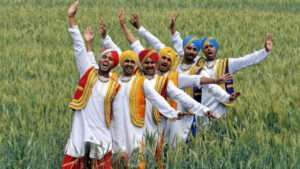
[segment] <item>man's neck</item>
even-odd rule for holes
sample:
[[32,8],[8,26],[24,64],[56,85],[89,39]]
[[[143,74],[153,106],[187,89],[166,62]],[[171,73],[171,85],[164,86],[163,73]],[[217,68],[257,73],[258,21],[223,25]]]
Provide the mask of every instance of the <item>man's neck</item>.
[[162,76],[168,72],[170,71],[164,71],[166,72],[161,71],[157,71],[157,74]]
[[99,76],[106,77],[104,78],[109,78],[109,71],[107,72],[101,71],[99,68],[98,74],[99,72]]
[[216,60],[216,58],[212,59],[206,59],[207,62],[211,62]]
[[194,63],[194,60],[185,59],[185,57],[182,62],[183,63],[189,65]]
[[129,82],[131,79],[133,75],[127,75],[123,74],[120,78],[121,81],[124,82]]
[[144,76],[149,80],[153,79],[155,75],[156,74],[151,75],[147,74],[144,73]]

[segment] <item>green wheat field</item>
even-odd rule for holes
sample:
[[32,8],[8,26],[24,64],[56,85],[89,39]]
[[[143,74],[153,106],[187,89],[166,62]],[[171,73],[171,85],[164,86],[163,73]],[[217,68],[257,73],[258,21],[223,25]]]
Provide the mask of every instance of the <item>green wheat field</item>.
[[[179,16],[177,23],[177,28],[183,35],[195,34],[200,37],[209,35],[217,38],[222,46],[219,52],[219,57],[238,57],[262,48],[265,36],[269,31],[275,39],[272,54],[260,64],[241,71],[235,75],[236,88],[242,95],[235,106],[224,119],[213,122],[208,126],[189,144],[181,144],[175,149],[171,149],[167,152],[166,167],[172,169],[194,168],[199,169],[300,169],[300,54],[300,0],[159,0],[97,0],[82,0],[77,17],[81,30],[90,25],[97,31],[99,18],[103,17],[107,25],[109,34],[122,49],[130,48],[120,29],[117,16],[118,9],[124,8],[128,16],[134,12],[140,13],[142,24],[161,39],[165,44],[172,45],[168,28],[171,13],[177,12]],[[72,111],[67,107],[76,86],[79,76],[75,64],[71,39],[67,30],[67,9],[72,0],[0,0],[0,94],[0,169],[59,169],[63,158],[64,146],[69,135],[72,121]],[[147,156],[148,162],[148,168],[156,168],[154,159],[151,153]],[[100,37],[98,33],[94,42],[94,49],[97,54],[100,49]],[[129,26],[136,36],[137,32]]]

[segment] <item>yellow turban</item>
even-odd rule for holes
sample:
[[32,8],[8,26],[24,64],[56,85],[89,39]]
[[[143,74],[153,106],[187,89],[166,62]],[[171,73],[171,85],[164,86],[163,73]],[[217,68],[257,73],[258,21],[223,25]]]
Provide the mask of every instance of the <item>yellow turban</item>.
[[127,59],[134,60],[137,64],[138,59],[138,56],[134,51],[130,50],[126,50],[128,51],[124,51],[121,55],[120,64],[123,65],[124,61]]
[[171,59],[171,63],[172,67],[173,67],[178,58],[178,55],[176,51],[170,47],[165,47],[161,49],[159,55],[160,53],[161,58],[163,56],[169,57]]

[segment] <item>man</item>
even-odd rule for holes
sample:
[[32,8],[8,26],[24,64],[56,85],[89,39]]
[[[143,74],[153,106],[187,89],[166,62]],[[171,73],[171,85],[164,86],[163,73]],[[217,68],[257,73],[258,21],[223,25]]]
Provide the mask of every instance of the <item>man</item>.
[[[118,65],[118,60],[119,60],[117,52],[112,50],[106,50],[97,57],[98,67],[98,71],[91,61],[88,53],[91,52],[92,43],[94,38],[91,28],[86,28],[85,37],[88,46],[86,47],[76,22],[75,16],[79,6],[79,1],[75,1],[68,9],[68,13],[69,31],[72,37],[75,54],[76,63],[80,76],[79,83],[74,96],[69,106],[74,110],[72,129],[68,142],[65,148],[65,155],[62,166],[63,169],[84,169],[87,167],[91,167],[97,169],[112,169],[112,138],[110,130],[112,111],[111,109],[113,100],[119,88],[118,81],[110,76],[110,71]],[[93,160],[89,164],[89,159]]]
[[[145,124],[146,105],[150,103],[158,109],[165,117],[173,119],[177,117],[178,112],[173,109],[165,100],[162,96],[159,95],[149,83],[149,81],[143,75],[139,74],[135,75],[135,71],[138,63],[138,55],[133,51],[124,51],[121,55],[120,63],[122,71],[119,80],[121,87],[116,96],[113,105],[113,111],[114,113],[112,125],[113,149],[114,154],[120,153],[127,166],[128,166],[128,158],[132,156],[132,153],[143,145]],[[102,45],[107,48],[111,48],[115,50],[121,51],[106,33],[106,27],[102,20],[100,23],[100,34],[103,39]],[[153,55],[146,56],[146,55],[140,56],[140,60],[145,60],[145,67],[151,67],[151,62],[156,62],[157,58],[157,54],[153,53]],[[143,168],[145,164],[144,159],[139,159],[140,162],[138,167]],[[146,70],[147,71],[151,71],[153,67]]]
[[[156,37],[150,32],[141,25],[140,20],[138,15],[134,14],[131,20],[131,24],[137,29],[139,34],[149,42],[156,50],[160,52],[161,58],[158,64],[158,70],[159,74],[167,76],[171,80],[181,89],[191,88],[199,88],[199,81],[195,83],[195,80],[201,78],[200,84],[202,85],[201,87],[207,88],[212,94],[216,98],[223,103],[227,103],[236,99],[237,95],[229,95],[217,85],[206,85],[204,84],[217,83],[221,83],[231,79],[231,75],[227,74],[222,77],[216,78],[215,79],[207,78],[201,74],[201,76],[197,75],[188,75],[184,73],[179,73],[180,70],[176,70],[176,61],[179,57],[175,51],[171,48],[166,46]],[[169,137],[169,141],[171,141],[174,146],[176,142],[176,135],[186,141],[193,119],[192,117],[185,117],[180,120],[174,121],[170,121],[168,125],[169,130],[168,133]],[[183,107],[178,103],[178,109],[184,111]],[[185,55],[189,58],[190,55]],[[194,46],[191,43],[190,46]],[[187,60],[186,58],[182,60]],[[173,71],[170,70],[173,68]]]
[[[198,109],[192,110],[194,111],[198,111],[202,115],[207,114],[202,112],[204,108],[205,108],[207,112],[207,109],[201,105],[202,104],[197,103],[182,91],[177,88],[173,83],[172,81],[169,81],[170,77],[168,76],[164,76],[164,73],[168,72],[170,70],[170,66],[171,64],[167,61],[165,61],[170,59],[170,57],[166,55],[163,54],[163,52],[169,52],[167,51],[161,51],[162,57],[159,58],[157,63],[159,68],[159,70],[162,69],[166,70],[166,72],[160,71],[157,75],[156,72],[156,64],[152,67],[148,67],[152,69],[145,71],[148,68],[146,67],[143,68],[141,73],[149,79],[152,84],[156,89],[160,87],[157,86],[165,86],[166,88],[166,93],[162,93],[161,92],[161,90],[157,90],[163,95],[169,96],[168,97],[176,100],[181,103],[185,107],[190,107],[186,105],[194,105],[194,107],[199,107]],[[144,48],[128,29],[126,25],[124,14],[123,14],[119,17],[120,21],[121,27],[127,39],[131,45],[131,46],[136,53],[143,54],[143,52],[147,51],[151,51],[153,53],[157,53],[153,50],[148,49],[144,49]],[[195,76],[193,77],[189,77],[189,81],[187,82],[186,80],[186,83],[190,83],[190,85],[200,86],[200,81],[201,77],[199,76]],[[149,127],[148,129],[155,128],[154,126],[157,126],[157,124],[153,124],[153,118],[149,117],[148,119],[151,119],[148,124],[153,127]],[[150,117],[151,116],[156,114],[154,113],[149,113]],[[187,84],[181,83],[185,86]],[[152,110],[148,111],[152,112]],[[210,80],[212,79],[207,79]],[[207,82],[210,83],[212,82]]]
[[[113,149],[114,153],[121,153],[124,158],[125,155],[125,160],[132,156],[135,149],[141,149],[143,144],[144,136],[146,109],[148,102],[157,108],[165,117],[173,119],[177,117],[178,112],[173,109],[165,100],[163,97],[158,94],[150,84],[148,80],[143,76],[138,74],[134,75],[137,62],[137,56],[135,52],[131,51],[124,51],[121,56],[121,62],[122,74],[119,79],[121,86],[120,90],[116,96],[113,105],[113,112],[114,112],[112,128],[113,142]],[[156,60],[156,55],[152,55],[147,57],[144,63],[146,67]],[[142,157],[139,164],[139,168],[143,168],[145,164]]]
[[[206,72],[209,76],[213,78],[222,76],[223,74],[228,73],[232,74],[237,72],[242,69],[259,63],[266,59],[269,54],[272,50],[273,43],[271,35],[267,35],[267,37],[264,44],[264,48],[260,50],[250,54],[244,56],[239,58],[232,58],[218,59],[217,54],[219,47],[219,43],[215,38],[211,37],[207,37],[203,39],[202,49],[204,56],[205,54],[205,59],[200,59],[197,63],[192,71],[193,74],[201,74]],[[227,110],[226,105],[219,102],[213,97],[211,95],[206,89],[202,89],[202,94],[198,99],[202,103],[222,115],[226,115]],[[180,36],[180,33],[176,31],[175,25],[177,16],[175,14],[171,20],[170,28],[172,35],[172,40],[174,47],[178,52],[183,51],[184,44]],[[220,86],[223,88],[230,94],[234,93],[233,84],[233,79]],[[194,92],[198,94],[198,91]]]

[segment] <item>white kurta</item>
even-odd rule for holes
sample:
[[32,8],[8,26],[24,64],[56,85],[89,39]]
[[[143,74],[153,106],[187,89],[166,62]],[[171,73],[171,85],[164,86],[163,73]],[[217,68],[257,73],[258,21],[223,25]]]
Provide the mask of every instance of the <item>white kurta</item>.
[[[260,50],[252,53],[238,58],[229,58],[229,73],[235,73],[240,70],[249,66],[257,64],[261,62],[265,59],[267,58],[268,54],[264,48]],[[214,97],[214,96],[218,96],[219,94],[211,92],[212,88],[206,87],[205,86],[202,90],[202,94],[201,103],[208,107],[213,111],[219,113],[223,115],[226,114],[227,110],[223,103],[219,99]],[[206,74],[210,77],[215,78],[216,76],[216,71],[217,67],[215,63],[216,62],[218,62],[218,58],[216,61],[207,62],[207,63],[204,68],[200,73],[201,74]],[[172,41],[173,45],[177,52],[181,55],[183,55],[184,50],[183,52],[182,40],[179,32],[176,32],[172,37]]]
[[[186,138],[188,134],[193,118],[192,116],[184,117],[179,120],[168,120],[162,117],[161,123],[158,126],[153,119],[153,112],[151,103],[147,102],[146,125],[146,130],[149,134],[153,135],[157,138],[161,133],[164,128],[166,136],[168,136],[170,141],[173,142],[177,133],[180,133],[180,135],[185,135],[182,137]],[[169,81],[166,90],[168,97],[174,100],[182,105],[182,110],[187,111],[194,113],[198,116],[204,116],[205,113],[209,111],[209,109],[196,101],[188,95],[183,91],[175,86],[172,81]],[[179,83],[179,86],[190,86],[188,85],[200,86],[200,76],[179,76],[179,82],[181,79],[188,80],[190,81],[184,81],[183,83]],[[150,80],[152,87],[153,85],[154,88],[157,76],[156,74],[155,77]],[[173,123],[176,129],[171,131],[170,127]]]
[[[133,78],[136,76],[133,76],[131,80],[127,82],[123,82],[120,80],[121,87],[120,90],[116,96],[113,105],[113,111],[114,113],[112,125],[113,147],[113,153],[120,152],[126,152],[130,155],[136,148],[140,147],[144,134],[144,127],[141,128],[134,125],[131,120],[129,102],[130,96],[130,92],[132,85]],[[149,102],[153,105],[168,118],[176,118],[178,113],[165,101],[163,97],[159,95],[151,85],[149,81],[146,79],[143,87],[145,96],[147,100],[146,103]]]
[[[170,143],[174,145],[175,145],[177,136],[181,139],[186,140],[187,137],[190,131],[190,127],[191,127],[193,121],[193,117],[191,116],[186,116],[188,117],[183,117],[182,119],[174,121],[175,120],[168,120],[166,127],[166,134]],[[178,69],[179,73],[180,71],[179,78],[179,88],[184,89],[188,87],[197,87],[201,88],[200,83],[201,76],[195,75],[188,75],[189,68],[194,64],[187,65],[181,64]],[[163,48],[166,47],[159,39],[146,29],[142,26],[141,26],[138,31],[139,35],[143,37],[146,41],[158,51],[159,51]],[[139,42],[136,42],[132,44],[132,48],[136,51],[140,51],[142,48]],[[177,109],[181,111],[185,111],[188,109],[184,109],[180,101],[177,101],[177,105],[178,105]],[[208,110],[209,109],[202,105],[203,109],[199,108],[199,111],[203,110],[208,111]],[[182,51],[176,51],[181,53],[179,54],[183,57],[183,48]],[[203,116],[203,112],[202,114],[198,114],[198,116]],[[153,128],[156,126],[152,125],[153,126],[148,128]],[[228,95],[225,91],[225,95]],[[209,86],[212,87],[214,86]]]
[[[81,157],[85,155],[85,146],[87,142],[92,143],[91,148],[90,157],[93,158],[101,159],[105,153],[112,149],[112,139],[110,129],[106,126],[104,110],[104,98],[105,98],[109,82],[103,83],[105,82],[97,81],[92,90],[92,93],[87,103],[86,107],[81,110],[78,110],[74,112],[72,127],[72,130],[65,149],[65,154],[75,157]],[[88,54],[84,45],[84,42],[77,26],[72,27],[74,28],[69,28],[69,31],[73,40],[73,45],[75,52],[76,63],[80,74],[80,78],[92,65],[90,57],[89,59],[91,53]]]
[[126,82],[119,81],[121,87],[113,102],[113,113],[114,111],[111,130],[113,139],[113,153],[121,152],[125,152],[132,153],[133,150],[141,145],[141,143],[143,136],[144,128],[140,128],[133,125],[131,120],[130,111],[130,98],[130,92],[133,80],[131,79],[130,81]]
[[[209,92],[215,97],[224,103],[228,103],[230,95],[225,92],[220,86],[212,84],[206,85],[200,85],[200,81],[203,76],[207,77],[207,75],[187,75],[183,73],[179,74],[179,88],[183,89],[191,87],[194,88],[201,88],[201,87],[209,89]],[[175,121],[169,121],[168,124],[168,133],[169,143],[173,145],[176,145],[177,140],[186,140],[190,131],[191,126],[193,121],[193,117],[191,116],[186,116],[188,117],[183,117],[182,119]],[[186,111],[186,108],[182,106],[179,101],[178,107],[177,105],[178,110],[182,111]],[[204,113],[200,114],[195,114],[199,117],[204,118],[208,118],[202,114]],[[211,109],[206,107],[207,106],[202,105],[203,108],[204,106],[206,110],[205,112],[209,111],[210,110],[211,112]]]

